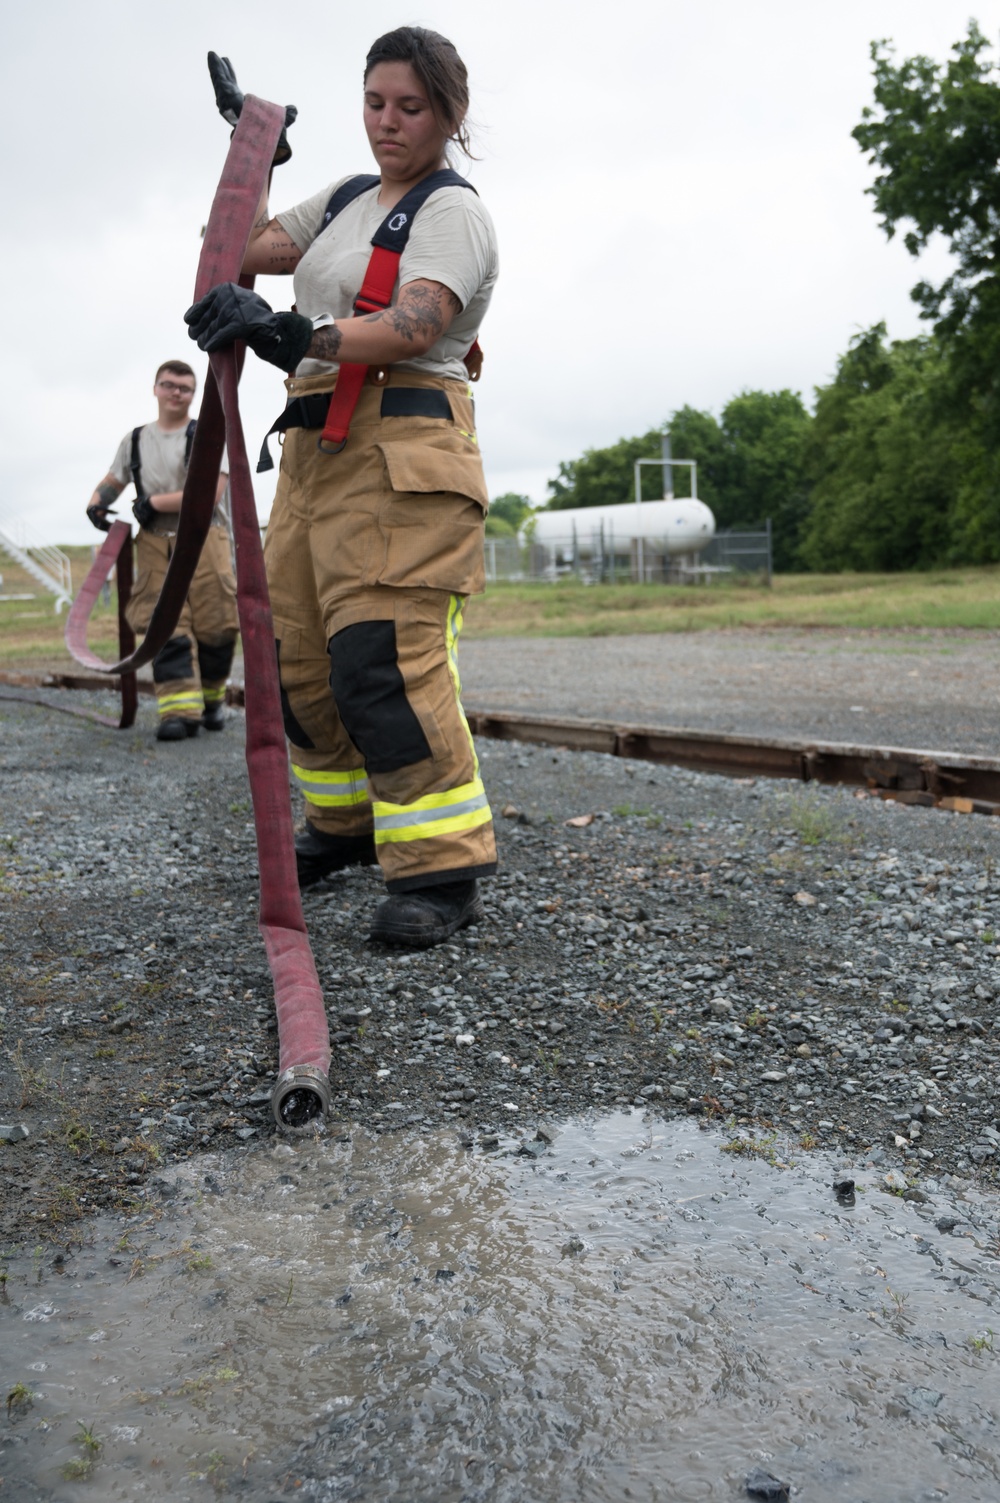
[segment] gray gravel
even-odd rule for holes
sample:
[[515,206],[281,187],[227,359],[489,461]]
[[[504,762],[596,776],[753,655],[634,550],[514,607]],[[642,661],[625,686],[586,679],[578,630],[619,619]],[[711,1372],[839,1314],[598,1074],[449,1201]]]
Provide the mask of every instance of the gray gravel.
[[462,650],[463,682],[469,707],[628,721],[653,726],[678,726],[732,733],[1000,755],[1000,643],[996,632],[966,631],[737,630],[596,638],[499,639],[466,642]]
[[[894,1175],[901,1194],[956,1174],[995,1184],[1000,1130],[997,1098],[1000,895],[996,874],[1000,821],[887,804],[843,790],[736,781],[588,755],[486,742],[479,749],[498,819],[503,871],[487,889],[488,922],[435,952],[414,955],[372,948],[365,929],[381,887],[369,870],[334,878],[306,894],[305,905],[337,1050],[332,1077],[335,1114],[381,1130],[451,1121],[481,1141],[523,1123],[528,1152],[536,1125],[592,1106],[631,1103],[793,1132],[800,1142],[852,1152]],[[174,746],[156,744],[147,707],[139,731],[115,734],[28,705],[0,704],[0,888],[5,909],[0,948],[0,1123],[27,1127],[30,1137],[0,1143],[0,1237],[68,1236],[73,1223],[96,1206],[134,1202],[157,1163],[272,1134],[267,1097],[277,1058],[268,974],[256,926],[256,865],[239,714],[221,735]]]

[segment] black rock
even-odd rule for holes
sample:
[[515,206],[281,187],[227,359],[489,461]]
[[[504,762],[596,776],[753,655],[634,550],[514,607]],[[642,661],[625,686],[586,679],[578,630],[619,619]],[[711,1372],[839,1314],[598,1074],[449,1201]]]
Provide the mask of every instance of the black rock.
[[832,1186],[839,1204],[846,1206],[854,1206],[856,1202],[855,1191],[855,1183],[852,1179],[846,1178],[834,1182]]
[[774,1503],[788,1503],[790,1496],[790,1485],[779,1480],[759,1467],[755,1467],[745,1478],[746,1492],[752,1497],[770,1500]]

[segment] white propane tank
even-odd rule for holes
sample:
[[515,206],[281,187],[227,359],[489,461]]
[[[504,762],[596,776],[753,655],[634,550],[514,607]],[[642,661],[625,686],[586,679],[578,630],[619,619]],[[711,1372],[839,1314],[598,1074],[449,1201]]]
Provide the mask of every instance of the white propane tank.
[[635,502],[555,511],[540,511],[534,515],[532,538],[535,543],[562,553],[575,549],[578,557],[586,559],[615,545],[622,551],[631,539],[640,538],[661,553],[672,556],[698,553],[715,535],[715,518],[709,507],[697,498]]

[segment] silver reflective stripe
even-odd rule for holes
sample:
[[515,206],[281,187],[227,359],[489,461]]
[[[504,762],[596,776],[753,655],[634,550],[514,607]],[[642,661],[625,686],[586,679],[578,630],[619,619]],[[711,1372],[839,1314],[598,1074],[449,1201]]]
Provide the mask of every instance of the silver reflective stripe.
[[435,822],[473,812],[488,806],[487,796],[484,792],[474,797],[460,802],[440,805],[427,809],[389,815],[380,815],[376,812],[374,818],[376,830],[383,830],[408,827]]

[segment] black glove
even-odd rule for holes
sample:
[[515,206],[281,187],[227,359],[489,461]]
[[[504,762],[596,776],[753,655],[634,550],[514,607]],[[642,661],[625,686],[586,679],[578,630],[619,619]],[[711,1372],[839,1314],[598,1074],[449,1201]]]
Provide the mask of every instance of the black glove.
[[143,495],[136,498],[132,505],[133,514],[140,527],[147,530],[152,530],[159,516],[148,497]]
[[[217,106],[222,117],[229,124],[235,126],[242,110],[244,96],[238,86],[235,74],[229,59],[210,51],[208,55],[208,66],[215,93]],[[280,165],[288,160],[292,153],[286,135],[287,130],[297,117],[297,108],[290,104],[286,107],[284,127],[275,149],[272,165]]]
[[294,370],[307,352],[314,334],[311,320],[292,312],[275,313],[258,294],[235,283],[222,283],[185,312],[184,318],[189,327],[189,335],[204,352],[213,353],[242,339],[261,358],[287,372]]
[[112,518],[115,514],[112,509],[99,503],[95,503],[87,508],[87,516],[94,527],[104,532],[110,532],[112,523],[108,520],[109,514]]

